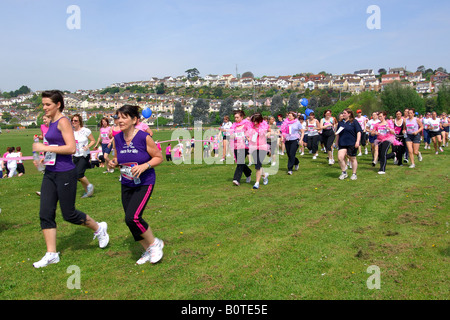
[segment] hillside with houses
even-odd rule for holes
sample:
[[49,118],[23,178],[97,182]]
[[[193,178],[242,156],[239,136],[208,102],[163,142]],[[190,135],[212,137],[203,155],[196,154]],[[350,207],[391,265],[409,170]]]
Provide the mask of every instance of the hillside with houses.
[[[442,83],[449,80],[449,75],[444,69],[440,68],[431,74],[420,71],[410,72],[403,68],[389,68],[388,70],[380,69],[377,75],[372,69],[359,70],[349,74],[335,75],[322,72],[318,74],[298,74],[291,76],[265,76],[257,78],[246,73],[241,77],[230,74],[220,75],[209,74],[203,77],[197,76],[192,77],[182,76],[158,78],[153,77],[148,80],[114,83],[106,88],[90,90],[78,90],[74,92],[66,92],[66,109],[69,114],[81,113],[84,119],[110,115],[124,104],[137,104],[143,109],[149,107],[152,111],[152,116],[146,120],[149,125],[157,125],[158,119],[166,119],[165,123],[170,125],[173,118],[174,107],[177,102],[181,103],[187,113],[191,113],[194,103],[206,92],[212,92],[207,98],[210,113],[218,113],[223,100],[228,96],[232,96],[234,100],[234,108],[270,107],[273,94],[283,94],[285,104],[289,94],[294,93],[310,95],[319,92],[335,93],[336,98],[330,99],[328,103],[332,104],[348,96],[360,94],[364,92],[382,92],[387,85],[397,82],[402,86],[411,88],[422,96],[429,96],[437,93]],[[26,127],[39,122],[38,118],[42,111],[39,106],[40,91],[35,91],[13,97],[0,97],[0,124],[4,125],[12,123],[17,126]]]

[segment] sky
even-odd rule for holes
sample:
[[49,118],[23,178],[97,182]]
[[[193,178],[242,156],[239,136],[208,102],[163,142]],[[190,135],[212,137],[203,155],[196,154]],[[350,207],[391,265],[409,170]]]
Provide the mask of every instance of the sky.
[[[365,69],[375,70],[402,67],[415,72],[419,66],[434,69],[442,66],[449,71],[450,45],[448,38],[450,27],[450,0],[389,0],[317,0],[313,1],[293,0],[131,0],[127,1],[109,0],[9,0],[0,0],[0,91],[10,91],[26,85],[34,91],[52,89],[75,91],[101,89],[118,82],[138,81],[158,77],[186,75],[185,71],[197,67],[201,77],[211,74],[218,75],[252,72],[256,77],[290,75],[309,72],[316,73],[323,71],[334,74],[343,74]],[[367,11],[374,4],[380,11]],[[67,10],[76,5],[79,11]],[[368,28],[376,24],[378,29]]]

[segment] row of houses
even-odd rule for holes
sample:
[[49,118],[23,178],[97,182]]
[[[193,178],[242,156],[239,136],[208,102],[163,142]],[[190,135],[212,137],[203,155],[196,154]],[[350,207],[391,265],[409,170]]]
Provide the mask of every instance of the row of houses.
[[199,88],[204,86],[228,88],[270,88],[300,90],[329,89],[335,90],[343,92],[358,93],[365,91],[382,91],[386,85],[395,81],[399,81],[403,84],[416,88],[418,93],[432,93],[440,83],[450,77],[447,73],[437,71],[427,82],[421,72],[409,73],[402,68],[389,69],[389,73],[382,75],[381,78],[376,77],[372,69],[367,69],[356,71],[352,74],[334,75],[325,75],[321,74],[311,75],[285,76],[264,76],[260,78],[249,77],[237,78],[230,74],[220,75],[208,75],[203,78],[197,77],[193,79],[187,79],[182,76],[177,77],[153,78],[147,81],[139,81],[113,84],[111,87],[127,87],[135,85],[154,88],[162,84],[168,88],[192,87]]

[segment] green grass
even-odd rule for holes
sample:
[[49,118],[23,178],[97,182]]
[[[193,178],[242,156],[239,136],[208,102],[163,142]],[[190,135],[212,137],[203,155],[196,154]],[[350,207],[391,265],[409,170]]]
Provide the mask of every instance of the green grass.
[[[240,187],[231,186],[235,166],[228,164],[177,165],[165,162],[156,168],[157,182],[144,216],[156,235],[165,241],[164,258],[160,264],[135,266],[141,252],[140,245],[134,241],[123,221],[118,173],[105,175],[102,168],[89,169],[85,175],[96,186],[93,198],[80,199],[83,192],[79,184],[76,207],[98,220],[108,222],[110,245],[101,251],[89,230],[63,221],[58,208],[58,249],[61,253],[61,262],[42,269],[33,269],[32,264],[44,255],[45,245],[39,224],[39,197],[34,194],[40,187],[42,177],[28,160],[25,165],[26,173],[22,178],[0,179],[0,241],[2,248],[0,258],[0,299],[69,299],[82,300],[101,299],[226,300],[379,299],[449,299],[449,202],[448,191],[450,158],[448,150],[438,156],[420,148],[424,158],[415,169],[394,166],[390,161],[386,176],[379,176],[371,165],[369,156],[359,157],[358,181],[338,181],[339,170],[337,165],[329,166],[322,152],[315,162],[309,154],[300,158],[300,170],[291,176],[286,175],[287,156],[281,156],[279,172],[269,178],[269,184],[254,192],[251,184],[242,183]],[[33,130],[0,134],[0,150],[12,145],[21,145],[24,155],[30,155]],[[380,267],[381,288],[372,290],[367,288],[367,268],[372,265]],[[68,289],[67,281],[71,275],[66,270],[73,264],[81,269],[81,289]],[[163,131],[155,133],[155,139],[169,140],[172,132]]]

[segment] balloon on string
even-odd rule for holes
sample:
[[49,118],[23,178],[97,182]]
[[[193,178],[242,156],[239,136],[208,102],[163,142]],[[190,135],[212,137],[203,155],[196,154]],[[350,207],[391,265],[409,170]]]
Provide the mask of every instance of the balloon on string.
[[143,110],[142,113],[143,117],[147,119],[148,118],[152,115],[152,113],[151,109],[147,108]]
[[302,98],[301,101],[300,100],[302,106],[306,107],[308,104],[308,99],[304,98]]
[[307,117],[309,117],[310,113],[314,111],[313,110],[308,108],[306,108],[305,113]]

